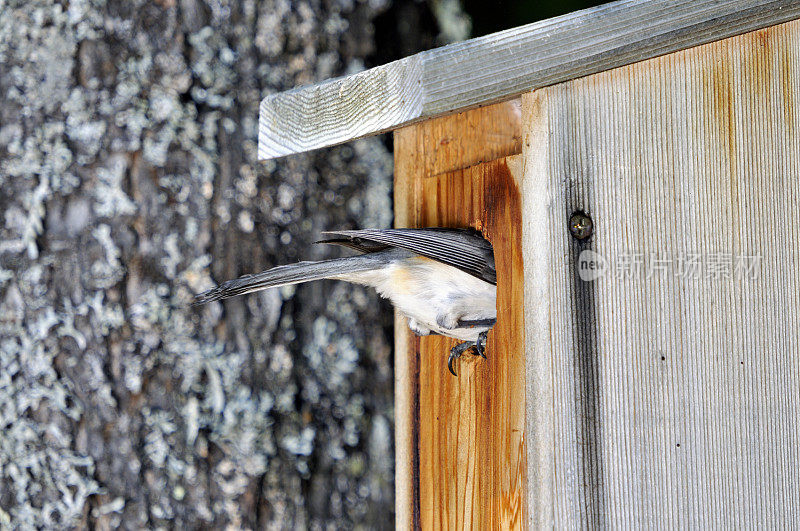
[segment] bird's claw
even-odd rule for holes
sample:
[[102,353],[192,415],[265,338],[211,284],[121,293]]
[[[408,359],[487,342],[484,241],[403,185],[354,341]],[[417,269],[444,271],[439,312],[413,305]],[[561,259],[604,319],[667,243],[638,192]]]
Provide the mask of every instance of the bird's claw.
[[455,376],[457,376],[452,364],[456,360],[463,354],[463,352],[472,347],[476,343],[470,342],[463,342],[451,348],[447,363],[449,371]]
[[480,355],[483,359],[487,359],[485,353],[488,332],[486,331],[480,333],[477,340],[475,344],[475,348],[478,355]]
[[485,331],[480,333],[476,342],[463,342],[451,348],[447,364],[449,370],[454,376],[458,376],[453,368],[453,362],[459,358],[464,352],[473,347],[474,347],[476,356],[478,355],[485,359],[486,359],[485,351],[487,338],[487,331]]

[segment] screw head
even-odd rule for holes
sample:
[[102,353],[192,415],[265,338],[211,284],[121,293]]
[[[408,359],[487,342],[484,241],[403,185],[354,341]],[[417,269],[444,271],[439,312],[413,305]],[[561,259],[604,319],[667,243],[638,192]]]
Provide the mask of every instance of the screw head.
[[569,220],[569,229],[574,238],[579,240],[583,240],[591,236],[593,232],[593,222],[589,215],[581,211],[576,211],[571,216]]

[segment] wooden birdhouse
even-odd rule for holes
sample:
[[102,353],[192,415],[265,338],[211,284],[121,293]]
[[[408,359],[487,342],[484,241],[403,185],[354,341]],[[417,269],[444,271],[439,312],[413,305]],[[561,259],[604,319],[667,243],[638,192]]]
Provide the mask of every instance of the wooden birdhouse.
[[432,50],[360,73],[265,98],[261,106],[259,152],[265,160],[392,130],[395,143],[395,222],[398,227],[457,226],[479,228],[494,246],[498,280],[497,324],[490,334],[486,359],[465,357],[456,378],[447,373],[445,359],[453,341],[440,337],[414,337],[399,319],[396,329],[396,470],[397,528],[460,529],[615,527],[773,527],[797,521],[800,494],[800,244],[797,233],[800,192],[800,34],[800,1],[734,0],[647,0],[617,2]]

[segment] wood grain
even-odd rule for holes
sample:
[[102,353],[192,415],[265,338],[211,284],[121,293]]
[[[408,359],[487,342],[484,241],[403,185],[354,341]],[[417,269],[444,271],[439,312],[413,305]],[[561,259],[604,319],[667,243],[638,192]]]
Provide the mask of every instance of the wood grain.
[[[526,453],[524,444],[525,364],[522,356],[524,340],[522,292],[514,287],[522,284],[521,228],[520,195],[512,172],[521,167],[513,156],[433,175],[425,174],[459,164],[465,154],[479,152],[481,138],[462,144],[449,161],[431,153],[416,154],[415,150],[432,151],[442,146],[435,132],[450,134],[450,124],[433,127],[429,124],[424,127],[409,127],[395,133],[395,202],[397,226],[471,226],[481,228],[494,247],[498,276],[498,323],[489,334],[487,361],[467,355],[457,363],[458,378],[451,376],[446,367],[447,354],[456,341],[441,337],[414,337],[401,319],[397,329],[396,364],[397,529],[520,528],[524,522]],[[483,122],[485,132],[502,131],[510,146],[519,146],[519,119],[509,121],[502,108],[468,112],[460,118],[464,131]]]
[[[523,97],[523,238],[525,274],[529,465],[529,507],[542,511],[530,517],[532,527],[774,528],[795,524],[800,516],[800,281],[795,217],[800,194],[800,116],[800,23],[792,22],[539,90]],[[584,243],[571,238],[566,220],[574,210],[589,212],[595,223],[595,235]],[[582,281],[577,270],[580,254],[591,249],[607,263],[605,273],[592,282]],[[758,256],[754,278],[736,265]],[[698,270],[681,270],[681,261],[698,255]]]
[[481,162],[494,160],[521,152],[521,103],[518,99],[422,122],[415,125],[413,134],[400,134],[396,136],[396,147],[411,159],[402,163],[412,165],[419,174],[430,177],[475,165]]
[[514,98],[524,92],[776,24],[800,17],[800,0],[623,0],[431,50],[353,75],[268,96],[261,102],[259,128],[259,159],[267,159],[323,147],[390,130],[426,119]]

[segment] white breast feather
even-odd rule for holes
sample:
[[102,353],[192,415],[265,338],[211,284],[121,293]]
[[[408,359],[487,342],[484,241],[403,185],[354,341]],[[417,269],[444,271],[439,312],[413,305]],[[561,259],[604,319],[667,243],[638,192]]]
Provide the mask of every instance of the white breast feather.
[[[407,317],[415,320],[422,326],[440,334],[466,341],[476,341],[479,333],[490,327],[454,328],[458,320],[496,319],[496,287],[456,268],[425,258],[410,258],[374,271],[358,273],[358,279],[348,276],[347,280],[373,286],[382,297],[390,299],[397,309]],[[439,326],[438,322],[444,322],[448,327]]]

